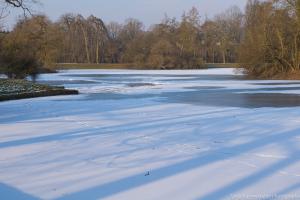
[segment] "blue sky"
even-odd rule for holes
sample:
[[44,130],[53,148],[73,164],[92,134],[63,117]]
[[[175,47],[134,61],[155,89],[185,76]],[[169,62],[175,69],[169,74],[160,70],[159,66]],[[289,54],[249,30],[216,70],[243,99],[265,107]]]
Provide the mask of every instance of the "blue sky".
[[[130,17],[139,19],[144,22],[146,26],[156,23],[159,23],[166,13],[168,16],[180,18],[184,10],[188,10],[194,6],[198,8],[202,16],[206,16],[211,17],[218,13],[219,13],[234,5],[244,8],[247,0],[39,0],[43,3],[34,9],[44,13],[54,20],[58,19],[63,13],[80,13],[86,16],[93,14],[98,17],[102,18],[105,22],[114,21],[121,22]],[[7,20],[10,25],[14,22],[18,14],[15,10]]]

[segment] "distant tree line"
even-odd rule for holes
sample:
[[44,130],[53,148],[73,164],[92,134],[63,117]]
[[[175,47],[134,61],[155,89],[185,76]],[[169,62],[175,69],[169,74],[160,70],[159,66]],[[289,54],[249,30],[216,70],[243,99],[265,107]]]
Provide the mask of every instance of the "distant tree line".
[[131,63],[138,67],[175,69],[173,68],[200,68],[204,62],[235,62],[237,59],[237,50],[241,40],[243,15],[239,8],[233,7],[226,12],[217,16],[215,20],[202,19],[197,9],[193,8],[188,12],[183,14],[180,22],[173,18],[165,17],[160,24],[153,25],[147,30],[144,29],[143,23],[136,19],[129,19],[123,24],[113,22],[106,24],[99,18],[92,16],[85,19],[83,16],[70,14],[62,16],[57,25],[63,33],[63,44],[57,61],[64,63]]
[[[197,9],[193,8],[183,14],[180,20],[166,16],[159,24],[153,25],[146,30],[142,22],[136,19],[127,19],[124,24],[114,22],[106,23],[98,17],[90,16],[86,18],[78,14],[65,14],[57,22],[52,22],[45,16],[36,16],[26,17],[18,22],[12,31],[0,33],[0,69],[12,78],[20,78],[38,73],[40,66],[50,66],[54,63],[129,63],[137,68],[158,69],[175,69],[202,68],[204,63],[240,63],[248,75],[259,77],[271,77],[284,73],[294,73],[300,71],[300,0],[268,0],[264,1],[254,0],[249,0],[244,14],[238,7],[233,7],[211,19],[201,17]],[[21,1],[6,1],[5,2],[17,7]]]

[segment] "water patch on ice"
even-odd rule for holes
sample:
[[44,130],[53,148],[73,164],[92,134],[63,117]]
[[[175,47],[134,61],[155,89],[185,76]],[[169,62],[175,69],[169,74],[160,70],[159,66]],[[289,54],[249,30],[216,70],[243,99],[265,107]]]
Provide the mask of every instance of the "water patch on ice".
[[268,85],[272,86],[283,85],[299,85],[300,83],[300,82],[297,82],[294,81],[290,82],[273,82],[259,83],[251,83],[254,85]]
[[137,87],[143,87],[148,86],[152,87],[157,85],[153,83],[127,83],[129,84],[125,84],[129,87],[134,87],[132,88]]

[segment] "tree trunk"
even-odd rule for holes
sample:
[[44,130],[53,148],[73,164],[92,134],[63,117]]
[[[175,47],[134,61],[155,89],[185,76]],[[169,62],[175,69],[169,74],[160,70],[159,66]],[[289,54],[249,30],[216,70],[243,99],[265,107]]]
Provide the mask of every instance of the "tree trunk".
[[99,42],[97,39],[96,48],[96,63],[99,64]]
[[81,23],[81,28],[84,38],[85,47],[86,55],[88,63],[91,63],[90,60],[89,50],[88,45],[88,39],[86,31],[85,31],[83,26]]

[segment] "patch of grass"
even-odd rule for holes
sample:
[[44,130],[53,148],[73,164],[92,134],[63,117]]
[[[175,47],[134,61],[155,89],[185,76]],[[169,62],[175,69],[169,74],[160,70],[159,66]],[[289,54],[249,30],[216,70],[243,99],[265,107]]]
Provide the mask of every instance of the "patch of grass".
[[[55,64],[57,65],[59,69],[150,69],[158,69],[156,68],[142,67],[138,67],[133,64],[128,64],[124,63],[118,64],[96,64],[76,63],[58,63],[60,64]],[[203,65],[203,69],[210,68],[238,68],[239,66],[239,64],[235,63],[225,63],[227,64],[219,63],[207,63]],[[181,68],[177,68],[175,69],[179,69]]]
[[226,64],[222,63],[207,63],[203,65],[208,68],[238,68],[241,66],[237,63],[224,63]]
[[55,87],[41,84],[37,84],[29,81],[24,80],[20,80],[14,79],[15,80],[7,79],[0,79],[0,101],[11,100],[39,97],[49,96],[66,95],[71,95],[78,94],[78,90],[70,90],[66,89],[63,87]]
[[57,65],[59,69],[129,69],[133,68],[132,64],[96,64],[78,63],[58,63]]

